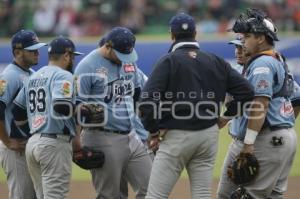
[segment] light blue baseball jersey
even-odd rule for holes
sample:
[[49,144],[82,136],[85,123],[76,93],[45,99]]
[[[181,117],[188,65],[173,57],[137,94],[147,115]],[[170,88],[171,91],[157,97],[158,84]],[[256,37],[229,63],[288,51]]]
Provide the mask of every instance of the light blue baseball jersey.
[[[142,140],[145,141],[148,139],[149,133],[150,132],[146,131],[140,120],[140,118],[136,115],[135,114],[136,120],[140,121],[136,123],[135,128],[137,133]],[[138,75],[137,79],[140,80],[138,85],[140,85],[141,91],[142,89],[146,83],[148,79],[148,78],[138,67],[137,69],[137,77]]]
[[133,98],[135,89],[143,86],[145,79],[145,77],[137,67],[135,63],[123,63],[122,66],[115,64],[101,56],[98,49],[96,49],[83,58],[77,66],[75,70],[75,74],[78,85],[78,90],[76,98],[76,102],[101,103],[106,107],[107,113],[107,121],[104,127],[107,129],[123,131],[128,131],[135,128],[141,139],[147,139],[148,134],[144,129],[139,118],[135,113]]
[[22,89],[19,93],[14,102],[21,107],[27,108],[27,113],[29,124],[31,130],[31,134],[37,133],[62,134],[66,127],[71,135],[75,135],[75,120],[73,116],[68,117],[59,114],[53,110],[53,106],[54,102],[62,102],[60,103],[69,102],[75,105],[74,88],[74,79],[71,73],[56,66],[45,66],[32,75],[24,85]]
[[[266,116],[266,119],[270,126],[290,127],[294,126],[295,119],[291,101],[282,97],[279,97],[272,99],[273,94],[277,93],[281,88],[283,84],[284,78],[285,73],[283,64],[279,61],[271,56],[263,55],[253,61],[248,67],[246,73],[246,77],[250,83],[254,86],[255,92],[255,96],[264,96],[270,98],[270,102]],[[245,134],[248,120],[245,112],[243,117],[238,117],[233,119],[231,123],[230,129],[230,133],[234,136],[244,139]]]
[[29,69],[27,70],[22,68],[18,66],[14,63],[11,63],[3,70],[0,76],[0,101],[1,101],[6,105],[5,114],[5,125],[6,131],[10,137],[17,138],[27,138],[29,134],[28,133],[30,132],[23,132],[21,129],[17,128],[17,127],[13,121],[12,108],[12,103],[16,96],[23,86],[24,81],[33,73],[33,70]]

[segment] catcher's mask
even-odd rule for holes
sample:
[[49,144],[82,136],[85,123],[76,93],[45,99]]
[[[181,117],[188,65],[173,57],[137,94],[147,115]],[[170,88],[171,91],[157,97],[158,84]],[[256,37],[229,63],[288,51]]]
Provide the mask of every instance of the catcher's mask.
[[269,37],[273,40],[275,41],[279,41],[278,37],[277,36],[277,29],[270,19],[268,19],[265,13],[257,9],[250,9],[252,8],[248,9],[247,10],[246,14],[241,14],[236,21],[233,26],[231,30],[236,33],[262,33]]

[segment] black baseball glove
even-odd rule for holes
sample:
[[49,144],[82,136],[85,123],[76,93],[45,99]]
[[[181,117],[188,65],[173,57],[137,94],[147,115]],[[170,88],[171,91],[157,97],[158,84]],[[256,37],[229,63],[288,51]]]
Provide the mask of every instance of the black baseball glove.
[[104,120],[104,107],[102,105],[98,104],[85,104],[81,106],[81,113],[82,117],[85,117],[85,119],[84,123],[98,124],[103,122]]
[[73,162],[77,164],[80,168],[88,170],[102,167],[105,161],[105,157],[104,153],[100,150],[96,150],[88,147],[84,147],[79,151],[73,152]]
[[257,159],[253,154],[247,153],[240,153],[232,163],[232,164],[228,166],[227,171],[228,176],[232,181],[234,183],[237,185],[243,185],[247,184],[251,182],[255,179],[259,172],[259,164]]

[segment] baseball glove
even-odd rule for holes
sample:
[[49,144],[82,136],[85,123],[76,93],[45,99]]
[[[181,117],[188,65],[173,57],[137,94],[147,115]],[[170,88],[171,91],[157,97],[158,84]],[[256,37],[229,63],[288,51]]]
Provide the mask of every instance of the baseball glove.
[[102,167],[105,161],[105,156],[103,152],[99,150],[97,150],[87,147],[83,147],[81,150],[73,153],[73,162],[77,164],[80,168],[88,170]]
[[84,118],[85,116],[85,123],[98,124],[103,122],[104,120],[104,107],[102,105],[98,104],[85,104],[81,106],[81,114]]
[[228,166],[227,171],[228,176],[231,180],[231,181],[237,185],[243,185],[247,184],[251,182],[255,179],[259,172],[259,165],[258,161],[254,155],[249,153],[240,153],[232,163],[232,164]]

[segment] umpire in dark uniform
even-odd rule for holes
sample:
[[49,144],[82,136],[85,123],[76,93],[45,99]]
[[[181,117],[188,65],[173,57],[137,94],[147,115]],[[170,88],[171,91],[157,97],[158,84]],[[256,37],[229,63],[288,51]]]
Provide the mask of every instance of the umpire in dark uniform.
[[195,199],[202,199],[211,198],[211,193],[210,189],[212,178],[212,173],[217,151],[218,139],[218,118],[220,114],[220,108],[227,92],[233,96],[234,100],[229,104],[225,116],[232,116],[236,114],[238,109],[245,103],[251,101],[254,95],[252,86],[226,62],[221,58],[215,55],[201,51],[198,43],[195,39],[196,33],[195,23],[193,17],[183,13],[173,16],[170,22],[171,37],[173,42],[168,54],[164,56],[157,62],[151,75],[143,90],[139,107],[142,121],[145,127],[151,134],[149,141],[149,145],[154,149],[159,146],[153,165],[146,199],[167,198],[185,166],[189,176],[191,187],[191,196]]

